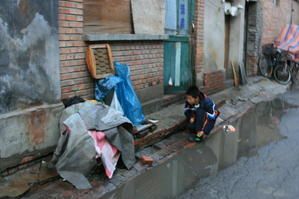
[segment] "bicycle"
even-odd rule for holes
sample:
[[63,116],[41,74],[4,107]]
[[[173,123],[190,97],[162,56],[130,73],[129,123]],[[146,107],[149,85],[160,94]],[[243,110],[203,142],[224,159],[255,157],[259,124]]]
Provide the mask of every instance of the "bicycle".
[[293,65],[293,67],[291,71],[291,75],[292,83],[297,83],[298,81],[298,76],[299,66],[299,62],[295,62],[294,60]]
[[274,69],[274,78],[278,83],[283,84],[287,84],[291,81],[293,82],[291,83],[296,83],[298,79],[297,77],[299,69],[299,63],[294,60],[289,52],[285,51],[286,55],[286,60],[285,60],[283,65],[280,65]]
[[273,44],[267,44],[263,46],[262,51],[262,55],[260,56],[258,64],[259,68],[260,74],[265,77],[272,78],[272,77],[279,83],[284,85],[289,83],[292,79],[292,73],[296,73],[296,68],[298,68],[299,67],[295,67],[294,62],[291,61],[292,59],[289,52],[276,48],[275,48]]
[[258,61],[258,66],[260,74],[265,77],[270,78],[272,77],[273,70],[278,63],[280,59],[280,50],[275,48],[273,44],[267,44],[262,47],[262,53]]

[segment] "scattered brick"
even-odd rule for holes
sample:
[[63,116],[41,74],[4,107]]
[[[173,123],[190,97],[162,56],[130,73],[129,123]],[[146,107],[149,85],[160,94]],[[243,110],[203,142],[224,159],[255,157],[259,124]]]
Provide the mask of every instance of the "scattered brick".
[[148,156],[143,155],[143,156],[140,157],[140,160],[142,164],[152,166],[154,160],[150,157]]

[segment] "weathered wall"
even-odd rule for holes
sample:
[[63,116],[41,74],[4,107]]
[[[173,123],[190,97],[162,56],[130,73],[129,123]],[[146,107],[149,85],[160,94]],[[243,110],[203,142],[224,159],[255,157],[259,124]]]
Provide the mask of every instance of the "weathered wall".
[[[213,1],[209,0],[205,2],[204,39],[204,65],[200,74],[201,81],[202,81],[206,91],[211,92],[218,91],[225,88],[224,81],[226,79],[231,79],[233,78],[231,65],[229,64],[227,68],[225,68],[225,54],[228,53],[228,61],[234,63],[237,68],[239,62],[243,61],[244,33],[244,9],[239,10],[239,14],[234,17],[230,17],[230,21],[228,23],[229,32],[228,43],[228,48],[226,48],[225,39],[226,35],[226,23],[225,19],[224,6],[222,1]],[[241,5],[245,7],[245,0],[235,0],[231,2],[233,6]]]
[[292,2],[294,10],[292,23],[299,24],[299,2],[294,0],[281,0],[279,4],[276,6],[272,0],[260,0],[262,1],[253,2],[249,3],[249,13],[248,22],[249,24],[247,34],[248,32],[247,47],[247,58],[246,62],[248,75],[256,75],[258,71],[258,58],[261,51],[261,47],[263,44],[272,43],[279,33],[282,27],[291,22],[291,10]]
[[52,0],[42,1],[38,0],[2,0],[0,6],[0,110],[0,172],[7,167],[15,165],[21,162],[23,157],[30,155],[37,156],[42,155],[41,150],[45,152],[56,144],[59,135],[58,126],[58,122],[62,107],[59,102],[61,97],[60,90],[59,60],[58,26],[57,20],[58,10],[58,0]]
[[[86,98],[94,98],[94,83],[87,69],[85,59],[85,49],[88,44],[83,41],[84,29],[83,31],[84,21],[84,4],[83,0],[67,1],[63,0],[59,0],[59,28],[60,50],[61,72],[61,86],[62,98],[66,98],[74,96],[76,94]],[[112,48],[112,54],[114,59],[130,65],[132,77],[132,81],[135,89],[140,97],[142,102],[145,102],[162,96],[163,90],[163,52],[163,42],[151,41],[113,41],[115,42],[107,41],[106,42],[100,41],[98,43],[109,43]]]
[[204,42],[204,72],[210,72],[218,70],[224,70],[224,57],[225,29],[225,25],[223,3],[220,1],[206,1],[205,6],[205,12],[204,33],[205,37]]
[[33,105],[45,103],[56,103],[60,98],[59,67],[59,58],[57,30],[57,0],[42,1],[34,0],[2,0],[0,6],[0,71],[0,114],[18,109],[22,109]]
[[[233,62],[237,70],[239,63],[243,63],[244,49],[244,31],[245,27],[244,20],[245,16],[244,15],[245,11],[242,8],[239,12],[238,16],[234,17],[231,18],[230,31],[229,57],[229,61]],[[244,9],[245,7],[245,0],[234,0],[232,5],[236,6],[239,5],[243,6]],[[231,63],[229,66],[226,72],[227,78],[233,79]]]
[[295,24],[299,24],[299,2],[294,0],[280,0],[280,4],[278,6],[274,4],[272,0],[264,0],[260,2],[262,6],[263,18],[262,17],[263,23],[262,45],[263,44],[269,43],[273,42],[274,38],[277,37],[282,27],[290,23],[291,13],[291,7],[293,1],[293,6],[295,11],[293,13],[293,23]]
[[248,18],[247,37],[247,41],[246,63],[246,67],[247,75],[252,76],[250,75],[255,75],[257,74],[258,66],[257,68],[259,54],[260,50],[261,38],[263,26],[262,13],[262,8],[260,3],[256,2],[252,2],[248,3]]
[[206,1],[205,4],[204,25],[203,23],[204,29],[204,64],[200,76],[202,82],[204,87],[205,92],[209,93],[213,93],[223,89],[224,87],[224,62],[225,56],[224,58],[225,52],[225,17],[224,12],[223,5],[222,1]]

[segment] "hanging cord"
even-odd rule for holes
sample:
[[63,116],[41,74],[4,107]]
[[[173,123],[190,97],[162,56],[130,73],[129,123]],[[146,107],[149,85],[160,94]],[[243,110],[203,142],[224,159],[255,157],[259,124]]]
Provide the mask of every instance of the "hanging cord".
[[292,24],[293,20],[293,14],[294,10],[293,5],[293,0],[291,3],[291,11],[290,24]]

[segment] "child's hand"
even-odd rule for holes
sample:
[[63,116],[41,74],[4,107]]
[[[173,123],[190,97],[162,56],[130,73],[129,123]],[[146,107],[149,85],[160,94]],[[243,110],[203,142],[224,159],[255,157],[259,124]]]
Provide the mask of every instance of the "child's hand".
[[192,118],[191,116],[190,121],[191,124],[195,122],[195,118],[193,116]]
[[203,131],[199,131],[197,134],[198,137],[202,137],[204,134],[204,132]]

